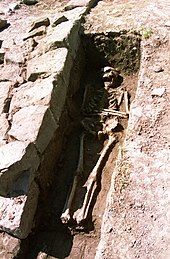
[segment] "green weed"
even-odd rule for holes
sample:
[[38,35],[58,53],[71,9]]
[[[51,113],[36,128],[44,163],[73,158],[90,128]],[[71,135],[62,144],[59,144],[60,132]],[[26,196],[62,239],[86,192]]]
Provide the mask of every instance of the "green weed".
[[142,34],[145,39],[151,38],[150,37],[153,33],[152,29],[150,28],[143,28],[142,30]]

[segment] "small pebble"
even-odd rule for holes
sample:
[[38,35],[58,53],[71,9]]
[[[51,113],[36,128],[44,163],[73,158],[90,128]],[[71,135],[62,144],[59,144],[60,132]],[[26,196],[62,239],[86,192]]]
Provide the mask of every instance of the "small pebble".
[[18,9],[20,8],[20,6],[18,2],[14,3],[10,3],[8,8],[8,12],[13,12]]
[[153,89],[152,93],[150,94],[153,96],[157,96],[161,97],[164,93],[165,92],[165,88],[163,87],[159,88],[157,88]]
[[170,27],[170,20],[166,22],[165,25],[166,27]]
[[23,3],[27,5],[33,5],[39,2],[36,0],[23,0]]
[[155,74],[156,73],[163,72],[165,70],[160,66],[155,66],[154,69]]

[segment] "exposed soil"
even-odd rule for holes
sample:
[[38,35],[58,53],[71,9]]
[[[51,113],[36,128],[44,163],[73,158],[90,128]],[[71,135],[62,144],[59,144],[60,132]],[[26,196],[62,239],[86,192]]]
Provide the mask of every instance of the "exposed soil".
[[[80,89],[73,98],[73,111],[72,118],[74,125],[71,134],[67,137],[66,144],[62,154],[58,168],[56,170],[56,178],[50,190],[50,193],[46,200],[39,204],[40,217],[38,225],[33,234],[29,238],[28,258],[35,258],[44,252],[49,259],[51,255],[55,258],[94,258],[96,253],[96,249],[100,240],[101,224],[106,202],[106,197],[110,188],[111,179],[118,152],[124,140],[128,120],[123,118],[119,118],[119,127],[116,128],[114,133],[117,138],[117,142],[105,160],[102,171],[98,178],[98,186],[93,199],[87,220],[81,226],[77,226],[73,220],[66,225],[62,225],[60,218],[70,186],[73,181],[73,177],[78,163],[80,135],[83,129],[81,122],[85,115],[81,110],[83,100],[84,88],[88,85],[89,89],[85,106],[86,110],[91,99],[97,96],[98,91],[102,91],[100,93],[98,106],[108,102],[100,100],[105,99],[104,92],[105,92],[103,82],[101,78],[101,71],[102,64],[97,62],[97,56],[94,58],[86,51],[86,68],[82,77]],[[74,212],[82,205],[85,193],[83,186],[96,163],[103,148],[107,142],[107,139],[99,140],[96,134],[89,133],[87,124],[86,131],[84,153],[84,167],[83,176],[80,180],[76,193],[74,203]],[[128,91],[131,103],[134,98],[137,85],[137,74],[131,75],[123,75],[123,82],[120,87]],[[92,123],[93,121],[99,130],[103,126],[100,121],[100,117],[92,117]],[[125,111],[124,100],[120,107],[120,111]]]
[[[170,52],[169,37],[169,14],[170,6],[163,1],[154,2],[152,1],[138,1],[137,5],[134,1],[103,1],[92,12],[87,19],[87,33],[103,32],[107,33],[108,30],[118,31],[129,26],[129,31],[135,28],[140,31],[142,38],[140,71],[137,91],[135,99],[131,107],[130,119],[126,139],[122,153],[118,159],[116,168],[113,170],[112,183],[107,199],[106,208],[102,225],[102,232],[101,239],[95,259],[113,258],[115,259],[125,258],[129,259],[136,258],[160,258],[167,259],[170,257],[169,242],[170,235],[169,228],[169,195],[170,191],[169,186],[169,158],[170,154],[169,141],[169,135],[167,115],[169,111],[169,56],[166,55]],[[155,91],[162,89],[164,93],[155,95]]]

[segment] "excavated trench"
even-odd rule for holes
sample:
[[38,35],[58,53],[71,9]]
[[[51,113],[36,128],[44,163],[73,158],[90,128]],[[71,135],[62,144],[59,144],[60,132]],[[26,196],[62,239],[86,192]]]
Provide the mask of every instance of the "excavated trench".
[[[95,258],[96,249],[100,239],[100,231],[102,218],[105,208],[106,197],[110,187],[112,173],[116,162],[116,158],[124,140],[128,123],[128,109],[135,96],[140,58],[140,36],[135,32],[122,31],[115,33],[111,32],[106,34],[82,35],[82,45],[79,50],[75,63],[71,72],[70,85],[66,104],[65,105],[65,115],[63,118],[63,124],[65,134],[62,152],[56,164],[55,171],[48,192],[43,191],[36,214],[35,226],[30,236],[22,242],[24,254],[20,257],[25,258],[89,258]],[[81,209],[87,190],[86,182],[89,176],[108,142],[109,136],[113,136],[117,139],[110,147],[101,163],[97,177],[97,184],[88,210],[87,217],[78,224],[75,219],[75,214]],[[79,159],[81,137],[84,132],[83,163],[83,173],[79,175],[75,193],[71,208],[71,220],[65,221],[61,216],[64,211],[64,207],[72,187]]]

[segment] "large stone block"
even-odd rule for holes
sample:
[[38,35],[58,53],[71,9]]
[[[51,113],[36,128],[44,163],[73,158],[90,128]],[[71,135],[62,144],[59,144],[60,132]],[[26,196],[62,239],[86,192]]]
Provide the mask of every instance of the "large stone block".
[[51,100],[50,104],[51,110],[54,116],[57,121],[58,123],[62,115],[63,110],[65,105],[67,93],[67,86],[63,79],[63,78],[60,77],[60,75],[56,75],[53,80],[52,82],[53,86],[53,91],[51,96]]
[[26,142],[30,142],[35,143],[36,146],[39,151],[39,152],[43,153],[53,136],[53,135],[56,130],[58,126],[58,125],[54,118],[52,113],[48,107],[48,106],[37,105],[33,105],[31,106],[22,108],[13,115],[12,127],[8,133],[10,136],[20,141]]
[[41,105],[45,106],[49,105],[51,99],[51,95],[53,87],[53,85],[51,82],[50,78],[46,78],[48,79],[39,79],[35,82],[30,82],[32,81],[23,84],[19,87],[18,88],[14,88],[12,92],[13,97],[12,97],[10,105],[9,114],[14,113],[20,108],[27,107],[33,105]]
[[20,76],[21,70],[21,69],[18,64],[8,64],[4,66],[0,69],[0,81],[11,81],[15,83],[18,79],[19,74]]
[[29,81],[34,81],[38,78],[46,78],[50,76],[51,74],[62,73],[63,77],[64,77],[65,81],[69,82],[70,70],[72,63],[72,61],[69,54],[67,49],[65,48],[58,48],[58,49],[48,52],[38,57],[36,57],[32,59],[28,62],[27,71],[27,76]]
[[20,46],[18,47],[19,46],[15,46],[11,48],[10,51],[6,51],[5,58],[6,65],[7,64],[11,64],[9,63],[16,64],[24,64],[25,61],[24,54],[22,51],[21,47]]
[[26,238],[31,231],[32,226],[37,206],[39,191],[37,184],[33,181],[27,193],[22,195],[7,198],[5,197],[1,197],[0,195],[0,229],[9,233],[21,239]]
[[8,94],[11,86],[11,82],[0,82],[0,113],[2,113],[4,109],[5,104],[8,97]]
[[7,120],[5,112],[4,114],[3,112],[0,116],[0,146],[5,144],[6,142],[5,143],[6,136],[9,126],[8,120]]
[[83,16],[86,12],[87,8],[84,6],[79,6],[81,7],[77,7],[73,9],[69,10],[65,12],[65,16],[69,19],[67,20],[70,20],[74,22],[80,20],[82,18],[82,14]]
[[74,59],[75,58],[76,52],[76,51],[80,43],[79,34],[80,25],[80,21],[75,22],[71,21],[67,21],[58,25],[51,31],[50,30],[50,35],[46,37],[44,41],[41,44],[41,46],[44,46],[44,52],[50,51],[61,47],[67,47],[71,53]]
[[89,8],[95,6],[93,5],[97,4],[98,0],[70,0],[67,4],[65,8],[66,10],[70,10],[74,8],[85,6]]
[[24,84],[20,87],[19,88],[15,88],[13,92],[13,97],[11,101],[10,108],[10,113],[16,113],[14,112],[20,108],[21,108],[33,105],[39,105],[50,106],[50,108],[56,120],[59,121],[65,102],[66,98],[66,94],[67,88],[63,80],[60,76],[56,74],[49,77],[45,79],[39,79],[35,82],[28,82]]
[[20,248],[21,240],[10,235],[6,233],[2,232],[1,234],[0,232],[0,258],[3,259],[11,259],[16,258],[20,251]]
[[36,149],[34,145],[22,142],[16,141],[14,141],[2,146],[0,146],[0,195],[8,197],[11,195],[15,195],[19,193],[26,193],[34,177],[40,163],[40,160]]

